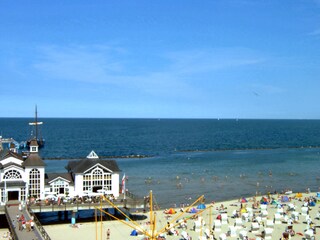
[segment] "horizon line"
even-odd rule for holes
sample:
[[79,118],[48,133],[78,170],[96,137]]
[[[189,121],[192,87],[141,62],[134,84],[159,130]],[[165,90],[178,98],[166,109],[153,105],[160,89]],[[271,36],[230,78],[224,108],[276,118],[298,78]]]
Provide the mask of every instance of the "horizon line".
[[[129,120],[127,119],[138,120],[168,120],[218,120],[216,121],[223,120],[234,120],[238,121],[243,120],[320,120],[319,118],[243,118],[229,117],[223,118],[225,117],[220,118],[216,117],[209,118],[201,117],[38,117],[38,119],[111,119],[119,119],[119,120],[123,119]],[[34,118],[34,116],[30,116],[28,117],[0,117],[0,119],[8,119],[12,118],[17,119],[27,119]]]

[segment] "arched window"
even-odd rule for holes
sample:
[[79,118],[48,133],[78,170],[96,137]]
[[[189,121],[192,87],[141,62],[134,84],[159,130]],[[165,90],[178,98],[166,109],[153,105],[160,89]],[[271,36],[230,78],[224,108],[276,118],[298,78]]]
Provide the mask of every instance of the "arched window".
[[32,169],[29,174],[29,195],[33,197],[39,198],[40,196],[40,171],[37,169]]
[[4,179],[22,179],[22,177],[20,173],[16,170],[10,170],[6,172],[4,176]]
[[84,174],[83,179],[83,191],[89,191],[95,192],[100,189],[105,189],[103,190],[111,191],[112,189],[111,174],[108,172],[106,172],[102,169],[98,167],[96,167],[90,172]]

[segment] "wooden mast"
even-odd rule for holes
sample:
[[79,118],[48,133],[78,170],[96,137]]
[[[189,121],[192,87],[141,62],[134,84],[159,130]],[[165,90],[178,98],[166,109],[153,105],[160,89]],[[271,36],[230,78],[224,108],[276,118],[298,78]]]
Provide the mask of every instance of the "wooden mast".
[[37,105],[35,105],[35,118],[33,122],[29,122],[29,125],[34,127],[35,133],[35,137],[32,132],[32,134],[33,138],[28,141],[31,141],[33,139],[37,140],[39,147],[43,147],[44,143],[43,139],[41,138],[43,137],[38,138],[39,134],[39,129],[38,125],[42,125],[44,123],[42,122],[38,122],[37,109]]
[[38,140],[38,125],[37,110],[37,105],[35,105],[35,124],[36,138],[37,142]]

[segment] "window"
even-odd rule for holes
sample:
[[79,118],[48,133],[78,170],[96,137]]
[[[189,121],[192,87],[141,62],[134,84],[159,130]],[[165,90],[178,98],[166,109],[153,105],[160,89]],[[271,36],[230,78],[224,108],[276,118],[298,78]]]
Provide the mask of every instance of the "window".
[[55,193],[58,194],[67,194],[69,191],[69,183],[63,180],[59,179],[50,184],[50,191]]
[[25,188],[21,188],[21,201],[25,201],[26,199],[25,192],[26,192]]
[[109,172],[106,172],[102,169],[98,167],[97,167],[92,170],[92,171],[85,174],[84,173],[83,180],[83,191],[96,192],[98,191],[96,190],[102,189],[111,191],[112,190],[112,186],[111,175]]
[[6,200],[5,189],[1,189],[1,200],[2,202],[6,202]]
[[40,196],[40,173],[38,169],[33,169],[30,171],[29,178],[29,194],[32,198],[33,197],[39,198]]
[[10,170],[6,172],[4,176],[4,179],[22,179],[22,176],[21,175],[18,171],[14,170]]

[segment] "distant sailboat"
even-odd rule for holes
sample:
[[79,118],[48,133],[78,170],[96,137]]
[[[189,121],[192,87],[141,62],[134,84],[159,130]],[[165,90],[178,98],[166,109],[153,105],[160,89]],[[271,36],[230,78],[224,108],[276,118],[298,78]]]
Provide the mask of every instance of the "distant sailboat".
[[[45,140],[42,138],[39,127],[38,126],[43,124],[43,122],[39,122],[38,120],[37,111],[37,104],[35,107],[35,121],[33,122],[29,122],[29,125],[32,126],[33,126],[34,131],[31,132],[31,137],[28,141],[27,139],[27,146],[29,147],[31,140],[36,139],[38,144],[39,148],[44,147],[45,143]],[[35,130],[35,135],[34,133]]]

